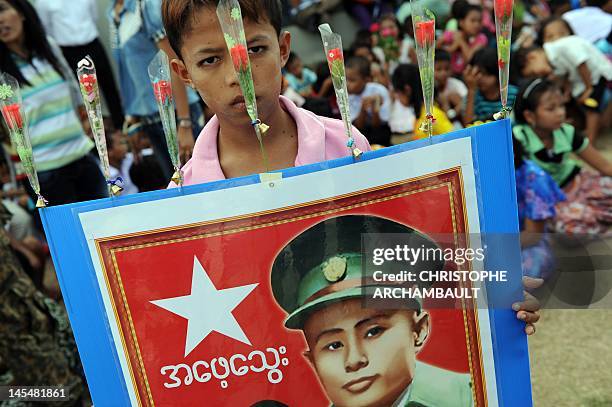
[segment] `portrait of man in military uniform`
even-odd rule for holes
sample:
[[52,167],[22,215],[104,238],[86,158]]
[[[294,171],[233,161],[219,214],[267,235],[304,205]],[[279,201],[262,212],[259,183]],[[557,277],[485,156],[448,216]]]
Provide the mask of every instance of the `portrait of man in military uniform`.
[[[409,300],[398,309],[374,309],[364,307],[364,296],[374,283],[362,275],[361,234],[366,233],[404,233],[413,245],[431,247],[437,246],[433,240],[409,227],[384,218],[362,215],[347,215],[327,219],[306,230],[289,242],[277,256],[272,266],[271,283],[275,299],[288,314],[284,324],[287,329],[302,330],[308,347],[304,352],[332,404],[336,406],[473,406],[471,379],[470,374],[458,373],[417,361],[415,356],[425,345],[431,326],[428,313],[417,300]],[[414,268],[429,269],[443,265],[416,263]]]

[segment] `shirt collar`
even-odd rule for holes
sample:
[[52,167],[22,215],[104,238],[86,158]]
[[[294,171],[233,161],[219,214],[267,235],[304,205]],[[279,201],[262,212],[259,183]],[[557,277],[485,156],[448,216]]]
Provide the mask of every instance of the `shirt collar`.
[[[319,162],[325,160],[325,127],[322,121],[315,114],[299,108],[288,99],[280,95],[280,106],[292,117],[296,124],[298,136],[298,151],[293,165],[298,166]],[[194,171],[201,172],[201,174],[194,174],[197,179],[226,179],[220,164],[218,153],[219,120],[215,114],[208,122],[197,139],[194,149],[193,158],[198,164],[194,167]]]

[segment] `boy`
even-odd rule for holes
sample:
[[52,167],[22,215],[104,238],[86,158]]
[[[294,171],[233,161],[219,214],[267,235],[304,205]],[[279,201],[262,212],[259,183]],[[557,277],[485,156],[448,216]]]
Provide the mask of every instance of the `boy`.
[[389,120],[391,104],[390,96],[386,87],[378,83],[372,82],[371,69],[370,61],[363,57],[353,57],[347,60],[346,67],[347,89],[349,96],[349,103],[351,115],[351,119],[355,127],[364,133],[370,144],[378,144],[387,147],[390,143],[390,130],[387,124]]
[[[500,98],[499,71],[497,53],[496,48],[484,48],[477,51],[474,55],[470,63],[466,68],[463,76],[468,89],[465,111],[463,117],[464,127],[476,121],[482,121],[493,120],[493,115],[502,109]],[[519,89],[512,85],[508,85],[508,90],[507,103],[508,107],[512,107]]]
[[437,49],[435,53],[434,78],[435,82],[435,88],[437,92],[436,98],[439,106],[446,114],[449,119],[454,122],[460,115],[462,108],[463,100],[467,97],[468,91],[464,83],[459,79],[452,77],[451,64],[451,54],[442,49]]
[[288,82],[289,86],[297,92],[303,97],[307,97],[312,96],[313,92],[312,85],[316,83],[317,77],[313,71],[303,66],[303,64],[299,56],[292,52],[290,52],[287,62],[286,67],[287,72],[285,76]]
[[[185,83],[196,89],[208,107],[214,114],[196,141],[192,158],[183,167],[185,185],[188,185],[265,172],[262,160],[258,158],[259,145],[250,123],[239,86],[217,17],[215,0],[164,0],[162,4],[164,27],[170,43],[178,58],[171,61],[172,69],[176,71]],[[342,121],[320,117],[298,108],[291,102],[280,96],[282,75],[281,70],[289,56],[291,35],[287,32],[281,32],[281,8],[279,0],[241,0],[240,4],[244,18],[245,33],[248,44],[260,119],[271,127],[264,137],[270,170],[309,164],[350,155]],[[536,331],[533,325],[539,318],[537,303],[525,301],[516,306],[517,318],[527,322],[526,333],[531,334]],[[353,129],[354,144],[363,152],[371,150],[368,142],[358,130]]]
[[[193,157],[183,168],[186,185],[242,176],[343,157],[350,154],[342,122],[322,117],[298,108],[286,98],[280,96],[282,75],[281,70],[289,57],[291,37],[288,32],[281,32],[281,6],[277,0],[248,0],[241,3],[260,120],[270,126],[264,137],[264,145],[268,160],[267,170],[259,154],[259,145],[246,110],[241,91],[216,14],[216,0],[164,0],[162,7],[163,20],[168,38],[179,59],[171,60],[172,67],[188,85],[196,89],[206,104],[215,115],[207,124],[194,146]],[[353,133],[356,145],[361,151],[369,151],[370,147],[362,134],[354,128]]]
[[571,90],[572,97],[585,109],[586,117],[586,127],[585,132],[591,142],[597,137],[600,125],[601,113],[606,109],[606,96],[608,83],[612,78],[612,63],[591,43],[575,35],[569,35],[544,44],[542,48],[534,47],[520,51],[517,57],[517,71],[524,77],[529,78],[546,77],[554,75],[558,78],[566,78]]
[[[416,361],[416,355],[423,347],[430,329],[429,315],[416,300],[407,300],[401,309],[369,308],[363,304],[365,292],[377,285],[362,275],[361,233],[401,233],[407,237],[410,247],[436,248],[436,244],[427,237],[410,228],[390,220],[371,216],[349,215],[328,219],[312,227],[296,237],[279,253],[273,265],[271,279],[274,297],[289,314],[285,322],[286,328],[302,330],[308,346],[304,355],[311,363],[332,403],[336,406],[392,405],[397,406],[418,405],[444,407],[465,407],[473,405],[470,374],[455,373]],[[416,263],[412,271],[441,269],[442,261],[433,260]],[[406,270],[407,262],[385,262],[393,268],[384,271]],[[401,300],[394,300],[390,307],[396,307]]]
[[123,188],[120,195],[127,195],[140,192],[139,191],[130,178],[130,170],[134,162],[134,158],[133,154],[128,152],[128,143],[125,137],[121,131],[113,131],[111,134],[106,136],[106,141],[110,168],[109,169],[109,174],[111,179],[121,178],[123,182],[118,184]]

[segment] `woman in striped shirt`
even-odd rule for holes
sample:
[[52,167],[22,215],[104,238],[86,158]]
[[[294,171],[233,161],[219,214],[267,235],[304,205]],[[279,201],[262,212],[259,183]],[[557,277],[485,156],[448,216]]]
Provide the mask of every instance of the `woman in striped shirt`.
[[[25,0],[0,0],[0,71],[14,76],[19,82],[22,89],[23,106],[28,123],[34,156],[42,193],[52,205],[95,199],[107,196],[107,188],[96,157],[90,153],[94,145],[90,138],[85,134],[79,114],[82,104],[79,89],[59,48],[51,39],[46,37],[40,21],[33,7]],[[87,115],[82,115],[84,121]]]

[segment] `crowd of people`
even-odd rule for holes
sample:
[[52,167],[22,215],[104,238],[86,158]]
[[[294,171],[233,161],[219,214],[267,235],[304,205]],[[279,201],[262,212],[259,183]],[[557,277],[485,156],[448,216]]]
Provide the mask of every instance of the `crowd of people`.
[[[96,1],[0,0],[0,71],[14,76],[20,83],[42,194],[54,205],[106,197],[109,190],[100,168],[75,74],[76,63],[88,54],[93,57],[109,115],[105,122],[111,176],[123,178],[123,194],[166,188],[173,172],[146,66],[160,50],[177,59],[176,39],[164,30],[160,0],[114,0],[108,12],[112,49],[103,49],[96,26],[97,10]],[[612,0],[587,0],[579,5],[569,1],[516,0],[514,6],[513,51],[508,99],[512,113],[518,207],[525,274],[543,278],[552,268],[553,257],[544,231],[568,234],[612,235],[612,164],[597,150],[597,140],[610,130],[610,108]],[[345,3],[360,27],[351,46],[344,50],[351,121],[374,149],[427,137],[420,124],[426,119],[409,4],[376,0]],[[446,1],[426,0],[427,6],[437,14],[437,45],[435,56],[434,136],[492,120],[501,109],[498,62],[492,0]],[[1,127],[0,171],[2,232],[0,278],[23,269],[34,288],[59,300],[59,291],[44,282],[49,253],[34,206],[35,198],[6,129]],[[298,54],[289,51],[282,71],[281,104],[295,118],[294,104],[324,117],[341,117],[326,60],[306,67]],[[190,88],[184,78],[172,71],[172,90],[175,97],[179,147],[184,162],[191,157],[197,137],[220,129],[210,104],[205,104],[194,89],[206,100],[195,79]],[[318,2],[293,1],[286,4],[285,17],[311,29],[341,2],[326,0]],[[227,154],[216,162],[221,176],[241,175],[240,168],[231,173]],[[11,375],[4,372],[6,355],[0,353],[0,384]],[[195,173],[195,163],[186,165],[187,179]],[[117,68],[115,84],[110,61],[112,57]],[[234,147],[224,143],[218,150],[229,151]],[[76,372],[75,358],[68,358]]]

